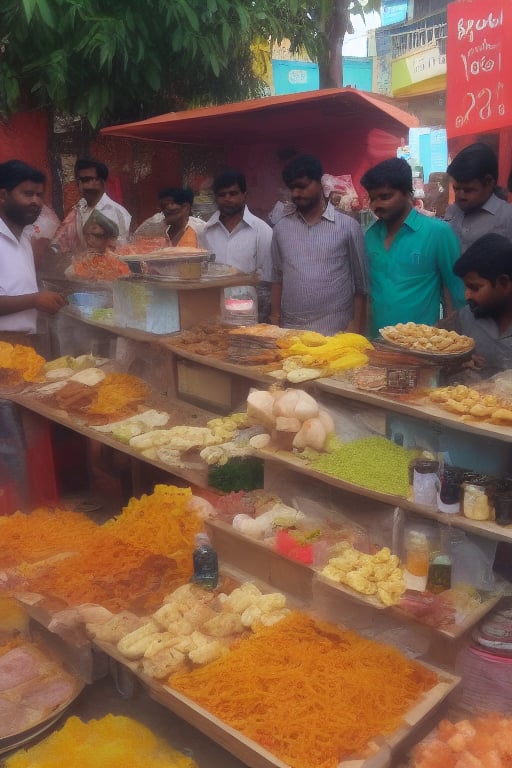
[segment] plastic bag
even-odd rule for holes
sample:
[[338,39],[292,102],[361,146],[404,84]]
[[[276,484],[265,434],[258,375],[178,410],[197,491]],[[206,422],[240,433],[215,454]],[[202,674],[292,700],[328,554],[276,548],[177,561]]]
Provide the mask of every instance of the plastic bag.
[[353,184],[351,174],[336,176],[329,174],[323,174],[321,181],[325,197],[329,199],[338,209],[347,213],[353,213],[361,208],[361,206],[357,192]]

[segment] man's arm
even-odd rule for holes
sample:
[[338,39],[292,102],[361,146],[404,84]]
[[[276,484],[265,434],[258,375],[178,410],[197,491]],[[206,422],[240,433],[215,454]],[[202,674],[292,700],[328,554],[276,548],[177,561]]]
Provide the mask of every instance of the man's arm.
[[49,314],[54,314],[67,304],[66,299],[58,293],[50,291],[43,291],[30,294],[25,294],[18,296],[0,296],[0,316],[11,315],[19,312],[34,309]]
[[273,283],[271,289],[271,301],[270,320],[271,324],[279,325],[280,321],[281,309],[281,303],[282,287],[281,283]]
[[447,302],[448,306],[448,311],[461,308],[465,305],[465,290],[463,281],[453,273],[453,265],[460,255],[460,245],[457,237],[450,226],[445,222],[442,228],[439,232],[436,245],[435,244],[438,265],[444,287],[448,290],[451,302]]
[[354,332],[362,335],[366,335],[367,329],[367,296],[362,294],[355,294],[353,307],[354,307],[353,319],[346,329],[347,332]]

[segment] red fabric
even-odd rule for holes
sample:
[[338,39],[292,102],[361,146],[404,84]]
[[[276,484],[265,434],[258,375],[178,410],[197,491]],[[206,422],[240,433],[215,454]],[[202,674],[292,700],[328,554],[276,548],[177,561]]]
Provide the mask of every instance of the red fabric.
[[512,46],[506,42],[505,31],[512,26],[512,6],[509,0],[466,0],[462,2],[450,3],[447,8],[448,28],[447,63],[448,76],[446,129],[448,137],[491,131],[503,126],[512,125],[512,84],[510,77],[512,66]]

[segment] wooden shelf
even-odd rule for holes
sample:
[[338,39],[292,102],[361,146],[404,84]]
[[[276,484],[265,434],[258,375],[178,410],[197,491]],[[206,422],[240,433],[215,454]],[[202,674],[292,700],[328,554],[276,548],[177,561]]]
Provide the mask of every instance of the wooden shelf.
[[185,349],[180,345],[173,344],[173,336],[169,335],[161,339],[161,345],[170,350],[176,357],[185,359],[202,365],[211,368],[227,372],[262,384],[268,387],[276,381],[263,371],[260,366],[243,365],[232,363],[227,361],[198,354]]
[[[289,768],[289,766],[257,743],[231,727],[205,709],[167,685],[152,678],[140,671],[135,664],[130,662],[120,654],[116,647],[92,641],[98,648],[129,669],[142,684],[152,698],[211,738],[241,760],[251,768]],[[389,736],[372,739],[376,752],[365,759],[347,759],[340,762],[337,768],[389,768],[392,753],[400,748],[403,742],[411,737],[440,707],[459,682],[459,678],[431,665],[424,664],[438,675],[438,683],[418,700],[403,717],[403,725]]]
[[512,526],[499,526],[491,521],[474,521],[459,514],[453,515],[440,512],[436,509],[415,503],[401,496],[384,493],[363,487],[317,470],[307,466],[304,461],[293,454],[280,450],[267,448],[257,451],[258,456],[267,461],[273,461],[285,467],[308,477],[350,493],[400,508],[409,513],[414,513],[434,520],[445,525],[449,525],[488,538],[499,541],[512,542]]
[[[173,475],[180,477],[194,485],[201,487],[207,487],[208,471],[206,465],[200,462],[201,468],[191,466],[187,467],[186,463],[174,465],[155,459],[150,459],[133,449],[127,444],[115,439],[111,434],[102,432],[89,426],[70,416],[64,411],[49,406],[32,394],[24,392],[9,395],[9,399],[21,406],[48,419],[77,432],[93,440],[109,446],[128,455],[133,458],[159,468]],[[172,403],[180,415],[180,419],[170,426],[185,424],[204,423],[217,415],[181,402]],[[166,412],[166,405],[165,402],[156,405],[148,403],[147,408],[158,408]],[[168,408],[171,401],[167,401]]]
[[496,439],[508,443],[512,443],[512,427],[494,425],[481,421],[465,421],[456,415],[444,410],[433,403],[426,397],[421,398],[417,403],[411,403],[373,392],[363,391],[346,382],[328,378],[316,379],[312,384],[319,389],[349,400],[373,406],[381,410],[404,414],[425,421],[443,425],[461,432],[466,432],[476,436]]

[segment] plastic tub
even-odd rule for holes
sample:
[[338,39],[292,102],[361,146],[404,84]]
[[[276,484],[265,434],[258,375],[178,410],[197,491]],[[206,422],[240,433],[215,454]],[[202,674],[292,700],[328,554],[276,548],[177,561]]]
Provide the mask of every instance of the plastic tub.
[[68,304],[72,310],[89,317],[93,314],[94,310],[99,308],[104,309],[112,308],[113,304],[113,300],[112,293],[108,291],[92,291],[90,292],[76,292],[67,296]]

